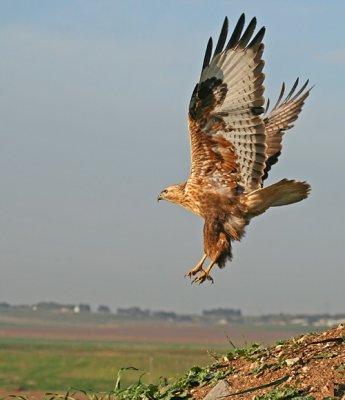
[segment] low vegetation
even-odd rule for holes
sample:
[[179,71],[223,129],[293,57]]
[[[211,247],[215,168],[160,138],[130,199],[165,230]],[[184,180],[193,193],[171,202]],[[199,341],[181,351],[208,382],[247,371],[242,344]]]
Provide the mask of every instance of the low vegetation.
[[0,395],[5,392],[22,393],[36,391],[54,390],[58,391],[63,388],[74,387],[91,389],[92,391],[107,390],[113,390],[118,371],[121,367],[135,366],[139,371],[129,371],[121,376],[121,386],[128,386],[138,381],[138,377],[146,371],[141,381],[148,384],[159,382],[161,376],[175,376],[182,373],[196,364],[205,365],[211,360],[203,346],[179,345],[171,345],[155,343],[114,342],[110,341],[19,338],[0,338],[0,389]]

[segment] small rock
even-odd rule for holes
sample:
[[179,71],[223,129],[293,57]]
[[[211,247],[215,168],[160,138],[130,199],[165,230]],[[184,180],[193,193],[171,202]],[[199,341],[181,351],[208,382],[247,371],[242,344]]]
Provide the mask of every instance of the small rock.
[[309,371],[310,368],[308,366],[304,366],[303,368],[302,366],[302,371],[305,373]]
[[228,396],[230,393],[229,389],[229,385],[225,380],[221,380],[223,381],[218,382],[216,386],[205,396],[203,400],[216,400],[222,397]]
[[253,362],[250,366],[250,370],[253,370],[259,367],[260,365],[261,364],[257,361]]
[[282,345],[277,345],[275,348],[275,350],[279,351],[283,349],[284,346]]
[[302,358],[297,357],[296,358],[286,359],[285,361],[287,366],[290,367],[298,363],[300,363],[301,359]]

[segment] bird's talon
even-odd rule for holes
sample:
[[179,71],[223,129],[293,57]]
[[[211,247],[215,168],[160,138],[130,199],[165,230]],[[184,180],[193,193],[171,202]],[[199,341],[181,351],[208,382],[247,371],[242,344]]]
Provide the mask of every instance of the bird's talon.
[[196,279],[195,277],[191,283],[192,284],[197,283],[200,279],[200,277],[196,277]]
[[204,254],[200,261],[198,263],[193,269],[189,271],[184,275],[185,277],[187,276],[191,278],[199,272],[204,270],[203,269],[202,266],[207,256]]
[[203,269],[199,276],[198,276],[192,281],[192,285],[194,283],[199,283],[199,285],[206,281],[207,280],[211,282],[213,285],[214,281],[213,278],[204,270]]
[[198,271],[195,271],[193,268],[192,270],[187,272],[184,276],[185,277],[189,276],[187,277],[191,278],[193,277],[193,276],[197,274],[197,272],[201,271],[205,272],[204,271],[202,268]]

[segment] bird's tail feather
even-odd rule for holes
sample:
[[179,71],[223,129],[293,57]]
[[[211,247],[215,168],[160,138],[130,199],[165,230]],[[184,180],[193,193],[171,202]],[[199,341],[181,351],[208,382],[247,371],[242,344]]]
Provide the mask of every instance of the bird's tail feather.
[[311,189],[309,183],[284,179],[283,180],[264,188],[252,192],[247,195],[245,202],[249,215],[256,216],[263,213],[270,207],[292,204],[301,201],[307,197]]

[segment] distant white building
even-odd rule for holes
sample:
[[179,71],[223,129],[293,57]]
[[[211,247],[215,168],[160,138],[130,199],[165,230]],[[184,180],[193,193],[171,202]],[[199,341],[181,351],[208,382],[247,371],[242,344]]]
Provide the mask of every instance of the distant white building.
[[332,327],[337,326],[341,324],[345,324],[345,318],[336,319],[328,318],[326,319],[321,319],[313,323],[314,326],[319,327]]

